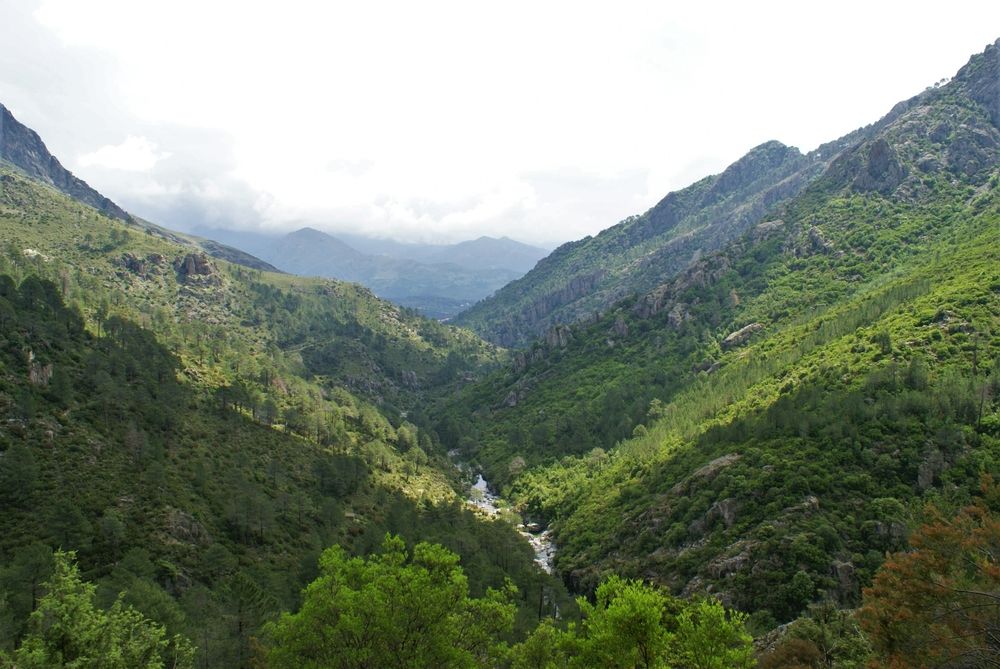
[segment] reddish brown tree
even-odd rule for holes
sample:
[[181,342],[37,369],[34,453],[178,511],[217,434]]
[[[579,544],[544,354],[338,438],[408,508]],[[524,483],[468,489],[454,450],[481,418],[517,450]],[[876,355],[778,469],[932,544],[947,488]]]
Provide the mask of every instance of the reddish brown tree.
[[873,661],[872,667],[1000,667],[1000,516],[994,512],[1000,499],[1000,490],[991,479],[985,478],[981,497],[950,520],[931,509],[932,520],[915,531],[910,540],[912,550],[891,555],[864,593],[864,603],[859,615],[862,625],[869,635],[878,659]]

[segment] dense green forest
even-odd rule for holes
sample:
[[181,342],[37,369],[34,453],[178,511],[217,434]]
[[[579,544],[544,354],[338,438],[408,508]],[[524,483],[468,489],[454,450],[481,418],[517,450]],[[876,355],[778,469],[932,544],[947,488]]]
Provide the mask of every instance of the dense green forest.
[[196,647],[196,666],[242,666],[250,662],[252,637],[269,616],[296,605],[300,588],[315,574],[321,551],[337,543],[360,555],[379,547],[387,531],[410,541],[435,540],[462,556],[472,593],[503,587],[509,578],[518,586],[518,630],[537,617],[539,592],[553,606],[573,607],[560,582],[536,569],[530,548],[507,523],[480,518],[462,503],[468,483],[445,455],[435,435],[404,418],[429,385],[461,383],[471,370],[497,359],[497,352],[469,335],[395,308],[356,286],[266,273],[206,258],[134,227],[108,219],[6,169],[0,214],[5,242],[0,279],[0,436],[2,492],[0,646],[9,649],[20,643],[54,566],[53,549],[74,550],[84,579],[95,583],[97,604],[108,607],[123,592],[124,602],[165,627],[167,635],[185,634]]
[[515,353],[508,365],[439,404],[437,430],[443,440],[477,461],[523,512],[550,526],[558,548],[556,567],[573,591],[592,593],[610,575],[643,579],[683,596],[706,591],[749,615],[750,629],[759,635],[827,601],[848,609],[858,606],[888,552],[903,550],[927,503],[952,512],[971,500],[982,473],[1000,475],[1000,174],[1000,135],[987,91],[997,89],[996,48],[974,59],[951,81],[898,106],[793,199],[778,203],[724,250],[698,257],[654,289],[629,295],[602,312],[570,325],[554,325],[543,339]]

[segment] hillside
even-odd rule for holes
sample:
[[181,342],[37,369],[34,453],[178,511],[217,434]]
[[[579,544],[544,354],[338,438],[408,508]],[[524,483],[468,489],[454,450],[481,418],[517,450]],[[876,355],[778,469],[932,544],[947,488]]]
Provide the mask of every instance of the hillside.
[[[200,666],[244,666],[249,660],[251,638],[263,621],[295,604],[298,590],[311,578],[319,551],[335,543],[361,554],[378,545],[389,530],[411,541],[436,539],[462,555],[473,592],[480,593],[512,577],[526,595],[540,587],[560,598],[560,585],[537,572],[530,547],[506,523],[485,521],[462,504],[465,485],[433,433],[405,419],[408,412],[423,405],[428,388],[461,385],[499,359],[499,352],[467,333],[427,320],[378,299],[362,286],[260,271],[210,257],[172,239],[173,233],[139,221],[117,221],[13,169],[0,165],[0,477],[5,508],[0,529],[0,649],[9,649],[19,638],[52,562],[52,546],[75,550],[87,580],[95,581],[105,606],[120,592],[144,614],[195,641]],[[538,603],[521,599],[522,620]]]
[[[477,458],[525,511],[549,522],[559,548],[556,566],[572,588],[589,590],[611,572],[661,583],[677,593],[709,592],[754,616],[758,630],[798,616],[810,602],[826,597],[853,607],[887,550],[900,550],[925,501],[953,509],[978,488],[980,471],[996,474],[1000,377],[1000,186],[999,45],[991,45],[947,83],[896,106],[885,118],[856,135],[807,186],[779,203],[721,250],[701,254],[658,285],[606,307],[598,318],[549,330],[546,338],[515,354],[509,367],[460,392],[439,410],[442,440]],[[611,229],[607,239],[624,236],[636,221]],[[576,254],[598,242],[587,240],[560,253]]]
[[0,104],[0,165],[6,164],[23,174],[50,186],[79,202],[94,208],[107,216],[132,224],[178,244],[189,245],[215,257],[256,269],[276,271],[274,267],[247,253],[214,241],[169,230],[130,214],[64,168],[56,157],[52,155],[38,134],[18,121],[4,105]]
[[537,264],[532,271],[458,315],[453,322],[473,330],[485,338],[504,346],[525,346],[557,325],[585,321],[630,295],[643,294],[697,262],[704,255],[724,247],[799,193],[830,166],[842,151],[873,131],[869,127],[828,143],[805,155],[774,140],[756,147],[718,175],[707,177],[680,191],[670,193],[646,213],[626,219],[594,236],[562,245]]
[[269,235],[217,229],[203,231],[202,234],[244,249],[266,260],[282,270],[301,276],[317,276],[361,283],[380,297],[419,311],[431,318],[447,318],[523,274],[545,252],[510,240],[480,239],[453,245],[439,246],[396,243],[351,236],[366,249],[361,251],[337,237],[311,228],[303,228],[284,235]]
[[58,160],[50,153],[39,135],[19,122],[4,105],[0,104],[0,159],[14,165],[29,176],[48,184],[75,199],[117,219],[128,220],[129,215],[111,200],[102,195],[64,168]]

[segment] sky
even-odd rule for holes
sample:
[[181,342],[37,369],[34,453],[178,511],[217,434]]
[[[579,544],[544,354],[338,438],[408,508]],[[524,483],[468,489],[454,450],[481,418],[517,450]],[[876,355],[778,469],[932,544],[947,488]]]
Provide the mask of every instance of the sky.
[[719,171],[758,144],[775,139],[806,151],[880,118],[896,103],[955,73],[970,57],[1000,37],[1000,3],[979,2],[716,2],[458,1],[273,2],[192,0],[0,0],[0,100],[25,124],[37,130],[64,165],[134,214],[180,230],[217,227],[278,232],[308,226],[408,241],[453,242],[490,234],[548,246],[596,233],[652,206],[669,192]]

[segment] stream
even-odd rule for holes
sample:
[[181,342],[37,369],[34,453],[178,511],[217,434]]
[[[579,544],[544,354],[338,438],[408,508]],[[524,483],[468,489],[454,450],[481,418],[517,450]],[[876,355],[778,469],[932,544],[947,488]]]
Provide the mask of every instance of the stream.
[[[520,524],[516,527],[517,531],[529,541],[535,553],[535,561],[546,573],[553,574],[553,561],[556,549],[551,537],[550,530],[544,529],[536,523]],[[482,474],[478,474],[475,482],[469,492],[468,503],[490,517],[495,517],[499,516],[504,505],[499,497],[490,490],[488,482],[483,478]]]

